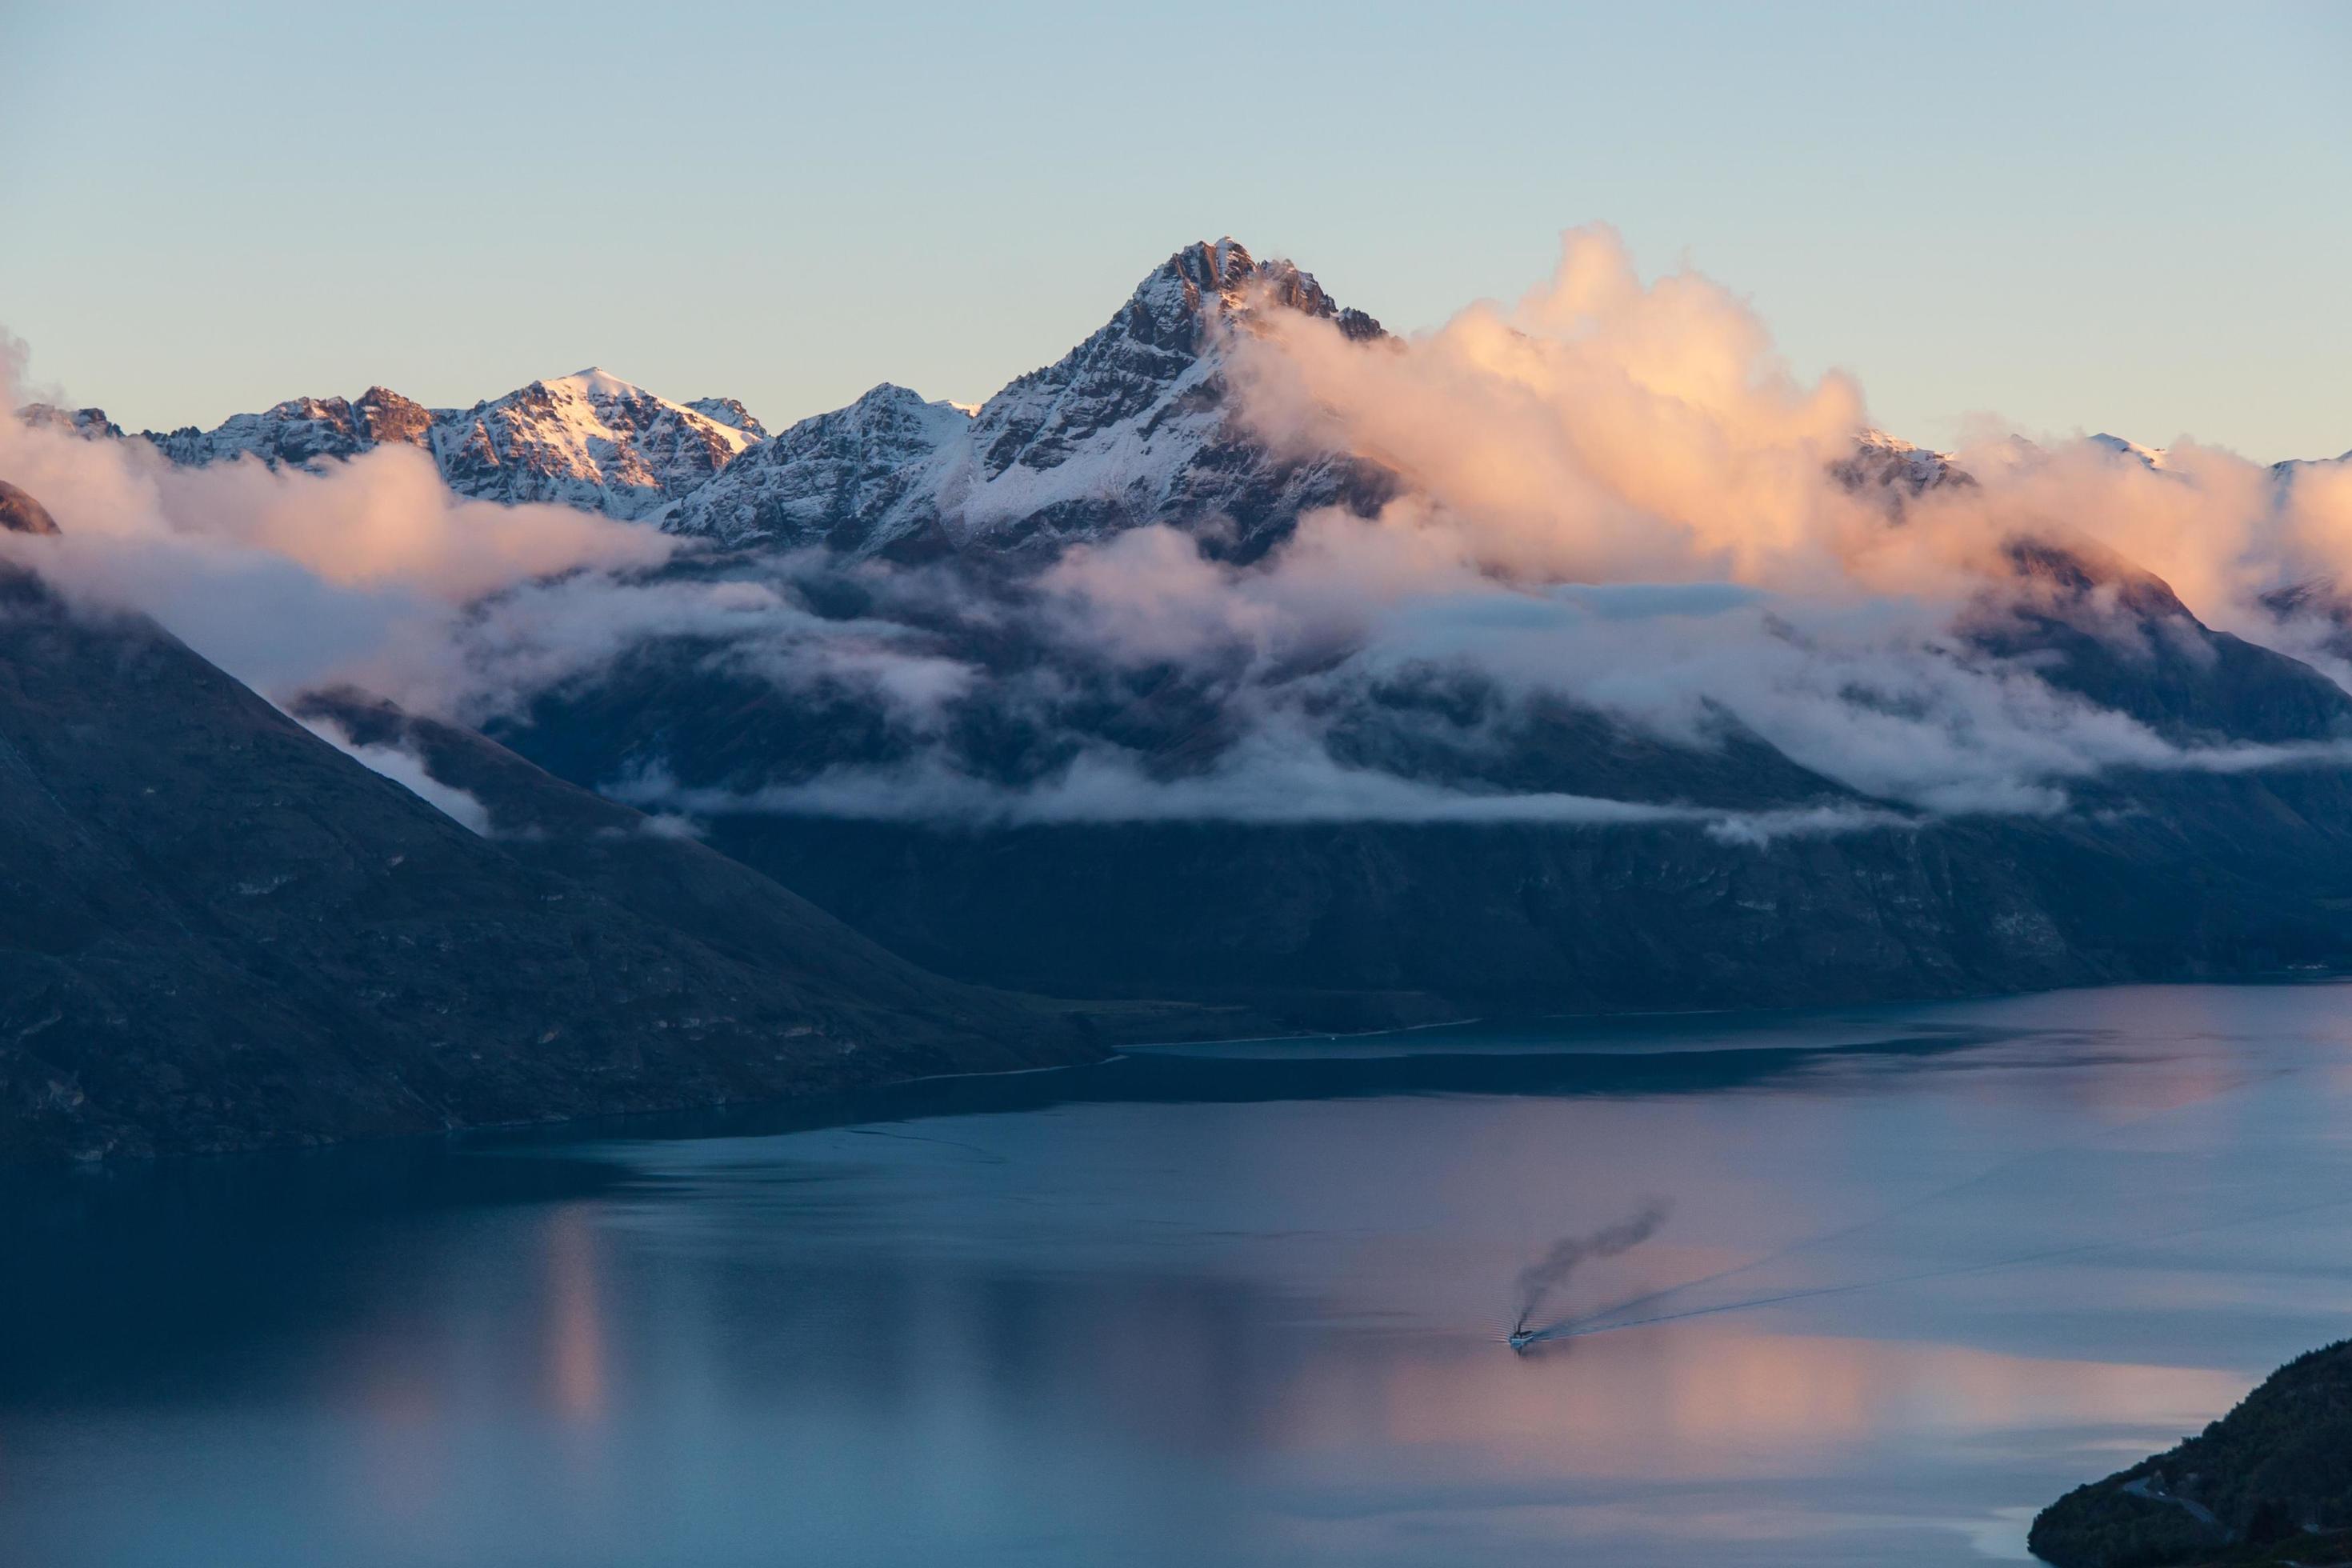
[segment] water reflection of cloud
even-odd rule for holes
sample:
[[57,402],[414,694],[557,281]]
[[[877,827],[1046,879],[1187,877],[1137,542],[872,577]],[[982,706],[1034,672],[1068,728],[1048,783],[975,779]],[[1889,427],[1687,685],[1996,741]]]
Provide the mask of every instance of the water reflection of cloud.
[[1426,1341],[1412,1353],[1392,1343],[1381,1357],[1334,1355],[1301,1366],[1283,1394],[1278,1437],[1285,1448],[1338,1452],[1376,1442],[1424,1453],[1453,1451],[1466,1474],[1540,1473],[1696,1481],[1787,1472],[1816,1463],[1822,1451],[1868,1437],[1898,1443],[1912,1436],[2009,1432],[2028,1427],[2122,1425],[2162,1433],[2193,1428],[2235,1401],[2246,1385],[2239,1371],[2019,1356],[1958,1344],[1775,1333],[1754,1323],[1727,1321],[1575,1344],[1566,1355],[1517,1358],[1497,1345]]
[[542,1228],[547,1302],[544,1348],[548,1399],[553,1411],[571,1421],[593,1421],[604,1414],[608,1391],[606,1337],[599,1295],[600,1255],[593,1214],[588,1205],[573,1204],[555,1210]]
[[[257,1561],[299,1529],[308,1561],[767,1562],[961,1563],[1605,1563],[1611,1568],[1958,1562],[2016,1548],[2001,1517],[2163,1446],[2224,1409],[2273,1363],[2339,1331],[2352,1209],[2310,1206],[2352,1188],[2343,1100],[2342,993],[2284,987],[2215,994],[2202,1017],[2154,994],[2085,994],[1931,1010],[2001,1026],[1968,1049],[1891,1050],[1756,1076],[1699,1058],[1566,1092],[1433,1093],[1349,1070],[1340,1098],[1317,1099],[1308,1068],[1277,1093],[1097,1074],[1104,1089],[872,1130],[613,1144],[601,1158],[441,1153],[395,1183],[366,1151],[268,1167],[226,1192],[227,1167],[78,1182],[62,1208],[15,1208],[20,1289],[0,1292],[0,1322],[45,1352],[0,1368],[0,1433],[18,1468],[0,1517],[62,1542],[215,1524],[218,1561]],[[1552,1237],[1608,1222],[1654,1193],[1676,1205],[1655,1238],[1578,1277],[1572,1310],[1753,1265],[1678,1300],[1698,1305],[1826,1283],[1853,1292],[1601,1336],[1524,1362],[1497,1343],[1515,1272]],[[115,1440],[123,1411],[188,1435],[169,1446]],[[97,1500],[137,1494],[142,1519],[111,1519]],[[220,1500],[263,1495],[251,1531]]]

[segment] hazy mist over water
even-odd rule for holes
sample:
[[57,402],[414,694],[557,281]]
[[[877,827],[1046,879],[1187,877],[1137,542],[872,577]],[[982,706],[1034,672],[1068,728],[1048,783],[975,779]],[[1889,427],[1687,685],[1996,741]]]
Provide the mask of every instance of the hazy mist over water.
[[[2352,1297],[2352,1025],[2341,986],[2120,988],[1968,1005],[1441,1029],[1401,1036],[1139,1053],[1103,1068],[924,1088],[835,1109],[854,1124],[810,1127],[811,1113],[738,1112],[558,1138],[13,1177],[0,1231],[14,1264],[0,1310],[0,1559],[34,1564],[807,1563],[1952,1563],[2019,1559],[2031,1510],[2220,1415],[2276,1362],[2341,1334]],[[1504,1344],[1525,1271],[1556,1244],[1654,1210],[1645,1240],[1579,1261],[1556,1306],[1585,1324],[1671,1316],[1513,1355]]]

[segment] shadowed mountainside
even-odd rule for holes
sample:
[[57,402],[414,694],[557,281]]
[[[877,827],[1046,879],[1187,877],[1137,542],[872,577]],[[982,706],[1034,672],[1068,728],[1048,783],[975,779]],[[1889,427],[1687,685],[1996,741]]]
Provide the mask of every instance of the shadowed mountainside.
[[[2336,965],[2352,952],[2352,779],[2335,751],[2352,731],[2352,697],[2300,661],[2204,626],[2159,580],[2084,550],[2021,546],[2014,589],[1972,611],[1966,631],[1977,645],[2187,748],[2305,748],[2258,768],[2116,769],[2071,784],[2069,808],[2052,815],[1928,816],[1889,806],[1807,768],[1727,719],[1705,742],[1676,742],[1560,700],[1515,705],[1475,673],[1414,668],[1332,700],[1324,734],[1335,762],[1422,784],[1595,798],[1697,812],[1682,822],[1041,821],[974,814],[908,821],[760,807],[760,792],[862,768],[878,775],[944,752],[959,773],[1013,795],[1066,764],[1076,737],[1131,756],[1150,777],[1181,779],[1212,766],[1242,731],[1212,676],[1173,668],[1123,672],[1064,662],[995,622],[971,635],[934,621],[935,645],[990,674],[949,705],[934,734],[908,739],[876,703],[822,682],[786,687],[742,670],[695,639],[647,643],[591,679],[548,692],[494,733],[551,772],[595,788],[656,772],[690,800],[713,847],[773,877],[912,961],[968,980],[1066,995],[1165,997],[1316,1009],[1352,994],[1381,998],[1375,1017],[1404,1022],[1474,1010],[1656,1008],[1923,996]],[[1709,813],[1849,813],[1840,830],[1727,834]],[[1046,721],[1007,691],[1050,664],[1059,705]]]
[[2228,1415],[2172,1449],[2066,1495],[2037,1516],[2029,1536],[2030,1550],[2057,1568],[2185,1568],[2196,1564],[2316,1564],[2352,1562],[2352,1342],[2342,1342],[2302,1356],[2272,1374]]
[[0,1159],[224,1150],[745,1100],[926,1074],[1076,1061],[1097,1052],[1085,1023],[1045,1005],[947,982],[898,960],[764,879],[498,752],[481,763],[494,826],[526,824],[512,838],[479,836],[287,718],[145,618],[71,609],[31,570],[0,565]]

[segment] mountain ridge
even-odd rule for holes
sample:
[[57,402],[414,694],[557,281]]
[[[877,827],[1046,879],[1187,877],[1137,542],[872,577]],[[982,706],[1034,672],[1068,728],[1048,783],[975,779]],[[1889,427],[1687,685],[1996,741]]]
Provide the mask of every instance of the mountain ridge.
[[[350,743],[331,763],[251,714],[193,737],[142,704],[222,713],[220,692],[166,653],[182,679],[128,695],[107,684],[125,645],[47,609],[5,618],[0,667],[66,672],[0,706],[1,781],[50,832],[9,846],[26,907],[15,1026],[54,1041],[45,998],[80,997],[74,1028],[154,1070],[255,1091],[221,1041],[163,1030],[181,1060],[142,1057],[121,1023],[203,976],[210,1012],[302,1038],[368,1039],[420,1076],[437,1034],[305,989],[299,1018],[246,984],[310,941],[319,972],[347,977],[384,958],[372,871],[265,944],[244,938],[306,868],[286,847],[335,810],[386,840],[427,836],[450,883],[496,911],[473,964],[448,908],[424,911],[450,973],[396,972],[426,1008],[471,1008],[507,1052],[499,1095],[431,1102],[462,1120],[651,1103],[635,1038],[710,1037],[692,996],[730,998],[719,1060],[685,1063],[676,1100],[783,1091],[823,1076],[805,1056],[760,1057],[767,1027],[799,1028],[813,1005],[741,944],[825,955],[822,1040],[885,1017],[888,1070],[1009,1062],[1075,1049],[1069,1008],[1022,1044],[1023,1004],[980,987],[1244,1009],[1251,1018],[1358,1026],[1499,1010],[1574,1011],[1883,999],[2344,964],[2352,949],[2352,696],[2308,664],[2201,622],[2161,578],[2053,526],[2002,541],[1975,596],[1892,639],[1822,640],[1760,594],[1586,595],[1491,577],[1378,627],[1300,616],[1276,594],[1171,651],[1126,629],[1191,592],[1250,598],[1291,563],[1252,573],[1318,507],[1375,515],[1402,481],[1343,453],[1277,456],[1233,416],[1230,355],[1269,311],[1297,311],[1362,341],[1383,331],[1297,268],[1223,239],[1173,252],[1080,344],[971,407],[889,384],[772,434],[736,401],[672,402],[593,367],[450,411],[377,387],[149,439],[163,462],[245,461],[317,470],[390,445],[422,449],[463,495],[573,506],[707,542],[625,583],[593,572],[515,592],[656,593],[727,616],[656,615],[584,665],[502,696],[479,732],[347,692],[313,692],[287,705]],[[233,945],[220,962],[136,969],[130,1004],[38,946],[64,933],[102,946],[112,922],[166,950],[122,860],[74,906],[73,827],[38,804],[79,789],[110,805],[98,838],[132,843],[174,912]],[[1865,426],[1827,472],[1893,529],[1981,483],[1955,458]],[[645,981],[603,1026],[564,1015],[593,1052],[531,1060],[530,998],[499,992],[492,970],[593,998],[600,983],[523,918],[547,892],[564,904],[555,926]],[[1530,647],[1661,666],[1687,710],[1492,662],[1523,624]],[[284,1100],[265,1115],[177,1102],[155,1111],[185,1148],[321,1128],[323,1113]],[[191,800],[225,790],[234,833],[179,818],[163,842],[106,789],[147,775]],[[1158,526],[1099,604],[1049,567],[1075,547]],[[65,1117],[95,1079],[19,1047],[26,1115]],[[181,888],[179,862],[225,836],[270,867]],[[95,441],[132,440],[100,411],[30,408],[27,419]],[[1854,765],[1813,724],[1869,729],[1874,756],[1920,749],[1927,761]],[[2352,603],[2315,579],[2278,612],[2352,618]],[[417,817],[436,791],[493,837]],[[120,1146],[86,1118],[44,1147]],[[413,1128],[422,1111],[393,1095],[368,1125]],[[621,802],[693,815],[696,843]],[[414,785],[395,809],[383,793],[356,756]],[[57,707],[80,693],[113,727]],[[1681,638],[1717,661],[1680,671]],[[1816,657],[1845,683],[1806,687]],[[2116,465],[2155,459],[2099,441]]]
[[595,368],[537,382],[465,409],[430,408],[378,385],[356,399],[298,397],[215,426],[127,435],[99,409],[29,405],[19,416],[100,439],[143,439],[170,461],[190,467],[243,458],[310,468],[392,443],[426,450],[453,490],[479,500],[564,503],[732,546],[822,542],[852,554],[1048,546],[1152,521],[1192,521],[1213,512],[1233,533],[1210,543],[1246,556],[1264,552],[1302,509],[1338,503],[1368,511],[1389,493],[1388,480],[1369,466],[1336,455],[1304,462],[1276,458],[1226,422],[1218,329],[1264,307],[1330,319],[1351,337],[1379,335],[1373,318],[1333,301],[1311,275],[1285,261],[1259,261],[1231,237],[1182,247],[1146,276],[1102,328],[1055,363],[1024,374],[971,410],[882,383],[851,403],[771,433],[735,399],[671,402]]
[[302,396],[230,419],[213,428],[126,434],[99,409],[28,405],[19,416],[37,425],[68,429],[90,438],[142,440],[173,464],[197,468],[242,459],[311,470],[383,446],[406,446],[426,453],[453,491],[481,500],[562,504],[622,519],[646,518],[710,478],[764,437],[763,426],[733,399],[704,399],[707,409],[662,398],[595,367],[544,379],[464,408],[431,408],[378,384],[355,398]]
[[[389,444],[425,450],[453,490],[478,500],[559,503],[656,526],[724,548],[821,545],[839,553],[921,557],[971,552],[1028,557],[1158,521],[1192,532],[1208,555],[1247,562],[1278,544],[1302,511],[1333,504],[1367,516],[1397,493],[1398,480],[1377,465],[1342,453],[1278,457],[1228,418],[1223,333],[1248,330],[1255,310],[1285,310],[1331,321],[1354,340],[1385,336],[1377,319],[1332,299],[1312,275],[1286,259],[1261,260],[1232,237],[1181,247],[1143,277],[1101,327],[1053,363],[1016,376],[982,403],[966,406],[882,382],[849,403],[771,431],[736,398],[667,399],[595,367],[536,382],[463,408],[430,408],[379,385],[354,399],[299,397],[202,429],[127,434],[100,409],[27,405],[19,416],[98,439],[144,439],[171,462],[194,466],[240,458],[310,468]],[[1851,490],[1878,495],[1895,517],[1930,490],[1977,484],[1954,456],[1864,426],[1831,475]],[[2164,473],[2170,455],[2103,432],[2083,444]],[[2302,474],[2352,457],[2273,464],[2282,490]]]
[[0,567],[0,1161],[235,1151],[761,1098],[927,1074],[1089,1059],[1100,1051],[1092,1026],[1067,1011],[939,979],[892,955],[763,877],[480,742],[467,780],[489,797],[487,837],[291,720],[143,616],[79,608],[47,583],[36,537]]

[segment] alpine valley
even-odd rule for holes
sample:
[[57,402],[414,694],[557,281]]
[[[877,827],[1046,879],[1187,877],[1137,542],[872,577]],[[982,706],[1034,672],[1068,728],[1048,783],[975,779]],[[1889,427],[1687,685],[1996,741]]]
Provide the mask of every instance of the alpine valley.
[[[0,601],[0,1155],[30,1158],[245,1148],[780,1096],[916,1076],[1085,1060],[1122,1038],[1387,1026],[1491,1013],[1683,1009],[1885,999],[2336,968],[2352,955],[2352,695],[2338,681],[2352,614],[2325,570],[2265,580],[2228,623],[2053,504],[2008,510],[1961,592],[1866,620],[1738,573],[1604,576],[1465,552],[1382,575],[1333,541],[1416,541],[1412,518],[1475,511],[1416,459],[1411,432],[1335,419],[1325,392],[1271,419],[1268,365],[1295,340],[1381,374],[1416,352],[1297,269],[1223,240],[1180,249],[1080,345],[970,408],[890,385],[772,433],[732,398],[669,399],[592,369],[460,408],[428,408],[390,389],[291,400],[211,428],[128,434],[96,408],[25,407],[20,438],[103,448],[135,471],[331,475],[384,448],[412,448],[458,498],[568,508],[659,535],[658,553],[627,564],[521,573],[466,604],[437,685],[336,672],[255,692],[153,617],[85,606],[51,561],[83,531],[56,498],[0,489],[8,545]],[[2002,476],[1855,424],[1797,480],[1897,542],[1999,487],[2081,471],[2163,501],[2186,459],[2112,437],[2008,451]],[[2242,507],[2271,510],[2352,469],[2345,458],[2266,469]],[[1886,653],[1901,679],[1864,679],[1841,662],[1850,646]],[[1419,595],[1418,573],[1469,585]]]

